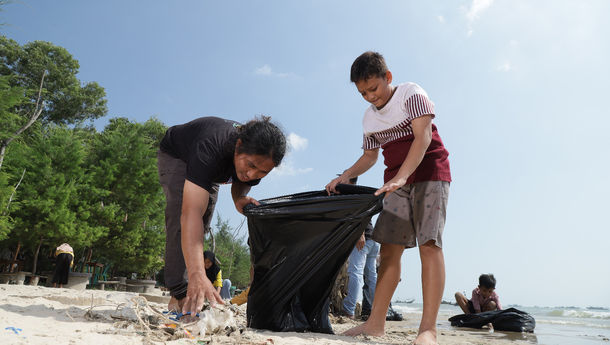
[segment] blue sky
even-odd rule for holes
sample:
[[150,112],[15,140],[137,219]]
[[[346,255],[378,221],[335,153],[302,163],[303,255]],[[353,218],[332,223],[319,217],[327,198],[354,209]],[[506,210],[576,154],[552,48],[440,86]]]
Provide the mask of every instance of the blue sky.
[[[472,291],[480,273],[494,273],[498,281],[497,290],[503,304],[540,305],[610,306],[610,227],[607,220],[610,190],[607,139],[610,128],[607,109],[610,51],[610,26],[605,17],[610,11],[610,1],[508,1],[494,0],[430,1],[189,1],[48,1],[20,0],[5,6],[0,15],[1,33],[21,43],[42,39],[67,48],[80,63],[80,80],[96,81],[106,89],[110,114],[95,124],[101,130],[110,117],[122,116],[142,122],[154,115],[169,126],[210,114],[244,122],[259,114],[271,115],[291,137],[292,149],[281,167],[268,176],[250,194],[258,199],[322,188],[329,180],[352,164],[361,154],[361,117],[367,104],[349,81],[349,65],[362,51],[373,50],[383,53],[397,83],[412,81],[422,85],[436,105],[436,124],[449,152],[453,177],[444,239],[447,279],[444,299],[452,299],[454,291]],[[416,249],[403,254],[402,279],[394,297],[421,300],[420,265]],[[227,186],[223,188],[216,210],[236,227],[244,218],[234,210]],[[382,186],[383,159],[359,179],[360,185]]]

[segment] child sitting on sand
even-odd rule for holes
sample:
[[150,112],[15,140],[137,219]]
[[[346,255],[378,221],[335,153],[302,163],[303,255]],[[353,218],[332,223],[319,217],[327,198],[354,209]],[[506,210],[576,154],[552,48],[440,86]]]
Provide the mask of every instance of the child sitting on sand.
[[461,292],[456,292],[455,297],[456,301],[466,315],[467,314],[478,313],[488,311],[501,310],[502,308],[499,298],[496,292],[495,293],[496,280],[493,274],[482,274],[479,278],[479,285],[473,290],[471,299],[469,301]]

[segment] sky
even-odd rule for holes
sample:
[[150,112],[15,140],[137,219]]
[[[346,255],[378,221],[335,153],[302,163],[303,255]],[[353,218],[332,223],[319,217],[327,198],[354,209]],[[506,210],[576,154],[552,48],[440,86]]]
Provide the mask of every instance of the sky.
[[[184,123],[201,116],[218,116],[244,122],[260,114],[270,115],[287,133],[291,148],[283,163],[249,193],[257,199],[321,189],[337,174],[350,167],[362,153],[362,116],[367,105],[348,78],[352,60],[366,50],[382,52],[396,83],[415,82],[422,86],[435,104],[436,114],[434,121],[450,155],[452,181],[443,240],[446,269],[445,300],[452,300],[456,290],[470,294],[482,273],[494,273],[501,303],[531,306],[610,306],[610,227],[607,220],[610,190],[607,134],[610,130],[608,111],[610,44],[610,2],[541,0],[371,1],[354,0],[322,1],[134,1],[18,0],[4,6],[0,15],[0,33],[22,44],[39,39],[64,47],[80,62],[80,81],[96,81],[106,89],[109,113],[94,124],[101,131],[110,118],[121,116],[140,123],[154,116],[169,126]],[[420,263],[417,249],[408,249],[402,257],[402,279],[393,298],[421,300]],[[234,208],[228,188],[222,186],[216,211],[236,227],[245,219]],[[358,179],[361,185],[380,187],[383,183],[383,159],[381,155],[376,165]]]

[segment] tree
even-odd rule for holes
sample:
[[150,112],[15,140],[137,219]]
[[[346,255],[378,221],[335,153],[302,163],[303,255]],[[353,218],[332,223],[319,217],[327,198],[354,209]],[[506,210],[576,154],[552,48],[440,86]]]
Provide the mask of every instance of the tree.
[[96,214],[96,222],[108,228],[108,235],[95,242],[95,247],[100,255],[113,262],[116,270],[124,272],[136,272],[150,274],[163,265],[164,239],[164,198],[158,179],[156,160],[156,153],[166,127],[156,119],[152,119],[143,124],[133,123],[124,118],[112,118],[102,133],[98,134],[92,143],[91,154],[88,162],[93,180],[92,189],[96,191],[95,196],[98,200],[88,200],[92,204],[103,205],[104,213]]
[[94,222],[90,222],[91,208],[82,196],[89,193],[90,176],[85,173],[84,164],[86,156],[84,141],[79,136],[79,131],[70,129],[64,126],[48,126],[43,128],[38,124],[27,140],[21,140],[15,146],[12,154],[8,156],[7,171],[24,167],[26,172],[17,202],[19,209],[11,212],[16,229],[20,229],[15,235],[24,243],[24,247],[31,248],[34,255],[34,272],[35,274],[38,253],[43,242],[57,243],[68,242],[73,246],[87,246],[105,234],[108,230]]
[[244,237],[239,234],[243,223],[238,228],[232,228],[229,224],[228,220],[224,220],[217,214],[216,229],[214,235],[216,245],[215,252],[216,256],[221,263],[221,268],[223,273],[223,277],[229,278],[232,284],[243,288],[250,284],[250,257],[248,245],[244,243]]

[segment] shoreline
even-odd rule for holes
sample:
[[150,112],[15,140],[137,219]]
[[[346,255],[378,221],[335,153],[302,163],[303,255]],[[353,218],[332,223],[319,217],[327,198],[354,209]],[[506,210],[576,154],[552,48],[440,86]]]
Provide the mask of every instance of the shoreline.
[[[0,344],[78,344],[93,343],[97,345],[110,344],[160,344],[164,341],[156,341],[150,332],[139,328],[133,312],[128,306],[139,297],[138,293],[92,290],[74,290],[34,286],[1,284],[0,289]],[[403,313],[405,320],[386,322],[386,335],[379,337],[360,336],[356,337],[341,336],[340,333],[360,323],[344,318],[331,316],[331,322],[335,334],[276,332],[246,328],[245,305],[231,307],[236,313],[234,317],[238,330],[229,336],[221,334],[203,336],[198,339],[164,339],[165,344],[286,344],[309,345],[313,342],[332,345],[355,344],[408,344],[415,339],[421,313]],[[438,341],[442,344],[501,344],[533,344],[527,334],[504,332],[490,333],[484,330],[449,328],[441,327],[438,331]],[[157,288],[156,293],[149,297],[148,303],[154,310],[164,310],[167,304],[158,302],[166,299]]]

